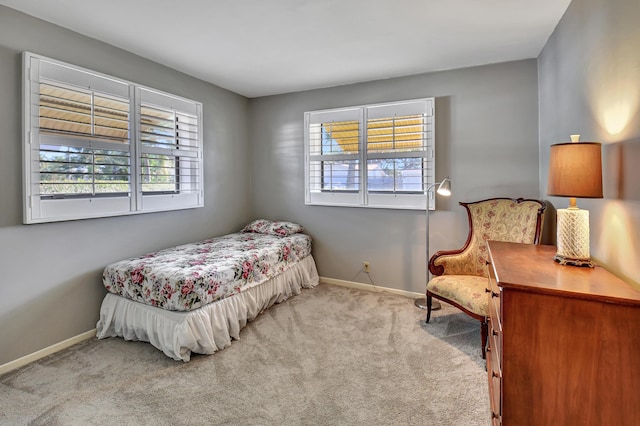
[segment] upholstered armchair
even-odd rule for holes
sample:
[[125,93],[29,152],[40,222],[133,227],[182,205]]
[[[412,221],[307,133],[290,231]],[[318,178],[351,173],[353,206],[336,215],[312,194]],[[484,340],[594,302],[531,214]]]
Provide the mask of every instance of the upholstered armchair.
[[427,312],[426,323],[430,320],[431,314],[432,298],[434,297],[458,308],[468,315],[480,321],[481,325],[482,357],[486,357],[488,302],[488,258],[486,240],[492,240],[536,244],[540,244],[545,204],[539,200],[523,199],[495,198],[469,203],[459,203],[467,210],[469,226],[469,235],[463,248],[456,250],[439,251],[432,256],[429,262],[429,270],[434,276],[427,284],[426,292]]

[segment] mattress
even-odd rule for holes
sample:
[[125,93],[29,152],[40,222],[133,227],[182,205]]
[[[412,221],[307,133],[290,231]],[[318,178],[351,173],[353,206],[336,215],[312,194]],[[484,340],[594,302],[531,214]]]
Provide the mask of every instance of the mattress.
[[191,311],[217,301],[242,292],[281,274],[311,254],[311,239],[307,234],[297,233],[282,236],[249,232],[240,232],[193,243],[187,244],[112,263],[106,267],[103,273],[103,283],[108,292],[136,302],[171,311]]

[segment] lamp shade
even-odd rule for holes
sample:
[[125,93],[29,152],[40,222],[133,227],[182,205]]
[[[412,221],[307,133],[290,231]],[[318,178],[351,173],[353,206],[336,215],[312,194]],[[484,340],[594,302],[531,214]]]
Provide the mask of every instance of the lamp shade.
[[450,196],[451,194],[451,181],[449,177],[447,177],[440,183],[436,192],[441,195],[444,196]]
[[602,177],[601,144],[596,142],[576,142],[574,143],[559,143],[551,146],[549,167],[548,186],[547,195],[577,198],[603,198]]

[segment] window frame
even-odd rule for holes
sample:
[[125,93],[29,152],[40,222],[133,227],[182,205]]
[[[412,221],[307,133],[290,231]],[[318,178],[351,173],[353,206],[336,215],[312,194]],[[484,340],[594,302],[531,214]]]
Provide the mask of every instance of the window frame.
[[[107,217],[204,207],[204,180],[202,103],[144,86],[88,69],[25,51],[23,57],[23,223],[30,224]],[[189,169],[193,190],[168,193],[142,193],[141,158],[143,151],[141,136],[141,115],[142,91],[149,93],[163,107],[178,113],[188,112],[195,117],[196,137],[189,156],[196,161],[193,168]],[[66,192],[55,195],[49,192],[41,193],[42,158],[40,149],[49,145],[71,151],[80,147],[95,156],[98,150],[110,149],[124,153],[128,158],[128,174],[118,174],[128,179],[128,190],[109,193],[80,193]],[[69,87],[71,92],[85,92],[91,94],[91,122],[92,127],[94,122],[94,94],[120,97],[128,101],[128,139],[110,142],[93,131],[72,135],[73,129],[60,131],[40,130],[41,119],[46,120],[50,117],[40,113],[41,98],[40,85],[43,81],[46,85],[54,82]],[[167,150],[167,155],[178,161],[185,156],[184,151]],[[95,187],[100,174],[93,165],[89,175]],[[73,123],[72,118],[63,119],[64,123]]]
[[[428,198],[429,210],[435,210],[435,198],[428,188],[435,183],[435,97],[415,99],[311,111],[304,112],[305,205],[425,210]],[[371,131],[370,120],[383,118],[402,117],[423,114],[424,136],[421,149],[380,152],[368,152],[369,141],[367,143]],[[371,160],[390,159],[422,158],[421,191],[405,191],[369,190],[368,167],[359,167]],[[358,120],[358,153],[324,154],[318,152],[318,131],[313,129],[331,122],[354,120]],[[344,160],[348,158],[357,158],[359,187],[356,191],[342,190],[331,191],[322,189],[324,178],[323,174],[318,180],[317,175],[324,171],[323,161]]]

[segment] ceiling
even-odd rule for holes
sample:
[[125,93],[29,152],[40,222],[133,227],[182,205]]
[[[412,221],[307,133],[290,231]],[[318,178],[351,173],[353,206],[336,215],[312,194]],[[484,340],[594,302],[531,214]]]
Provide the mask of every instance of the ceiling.
[[126,50],[250,98],[471,66],[537,57],[568,6],[569,0],[236,0],[0,0],[1,4]]

